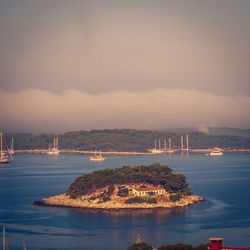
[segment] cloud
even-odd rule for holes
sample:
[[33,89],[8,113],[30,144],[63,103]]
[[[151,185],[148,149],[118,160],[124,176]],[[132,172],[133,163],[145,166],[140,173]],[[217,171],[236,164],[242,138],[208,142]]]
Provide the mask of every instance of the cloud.
[[0,106],[1,130],[8,131],[56,132],[85,129],[124,128],[148,129],[171,128],[175,127],[212,126],[249,127],[249,120],[248,110],[250,106],[250,97],[246,96],[224,96],[216,95],[194,90],[171,90],[159,89],[151,91],[139,92],[119,91],[97,94],[91,94],[76,90],[67,90],[59,94],[37,89],[29,89],[16,92],[0,91]]
[[129,91],[149,91],[157,88],[174,89],[194,89],[223,95],[234,94],[245,94],[250,95],[249,72],[250,59],[249,54],[250,44],[249,13],[250,1],[238,1],[234,4],[227,0],[223,1],[180,1],[158,1],[154,2],[150,1],[82,1],[78,0],[68,1],[57,0],[53,1],[37,1],[27,0],[21,3],[17,0],[12,0],[16,3],[8,1],[0,2],[0,84],[3,89],[15,91],[30,88],[42,88],[52,91],[61,91],[71,89],[96,93],[124,90]]

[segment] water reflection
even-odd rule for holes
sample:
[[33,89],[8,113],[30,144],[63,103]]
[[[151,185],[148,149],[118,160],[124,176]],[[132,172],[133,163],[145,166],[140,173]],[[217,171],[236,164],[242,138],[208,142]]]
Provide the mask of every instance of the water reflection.
[[178,208],[166,208],[144,209],[90,209],[72,208],[68,208],[72,211],[77,212],[80,216],[80,214],[91,215],[95,215],[106,216],[110,218],[107,218],[113,222],[117,221],[117,219],[127,217],[127,219],[133,220],[134,217],[137,220],[143,220],[143,218],[148,218],[153,219],[156,221],[161,221],[165,220],[170,217],[180,215],[184,216],[187,210],[187,207],[180,207]]

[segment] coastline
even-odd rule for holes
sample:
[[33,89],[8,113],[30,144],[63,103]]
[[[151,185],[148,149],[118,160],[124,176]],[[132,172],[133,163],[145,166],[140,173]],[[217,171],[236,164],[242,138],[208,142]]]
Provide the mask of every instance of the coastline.
[[[118,155],[122,156],[145,155],[157,155],[154,153],[148,152],[128,151],[102,151],[102,155]],[[212,147],[207,149],[189,149],[188,151],[184,150],[185,151],[177,150],[173,150],[173,154],[178,154],[197,153],[204,154],[208,153],[212,151]],[[59,150],[61,155],[62,154],[78,154],[91,155],[95,153],[95,151],[91,150],[76,150],[72,149],[68,150],[66,149],[62,149],[64,150]],[[22,153],[41,154],[47,154],[48,150],[46,149],[18,149],[20,150],[15,150],[15,153]],[[223,149],[223,152],[228,153],[250,153],[250,149],[245,148],[247,149]],[[164,153],[159,153],[162,154],[168,154],[168,152],[162,152]]]
[[42,206],[55,207],[76,208],[80,209],[107,210],[111,211],[118,210],[141,209],[145,210],[150,209],[160,209],[184,207],[197,203],[204,201],[203,197],[196,195],[189,195],[184,197],[178,201],[174,202],[157,202],[157,204],[140,203],[128,204],[123,203],[125,202],[120,202],[116,200],[110,200],[112,201],[98,203],[89,201],[87,197],[81,197],[74,199],[68,195],[64,194],[43,198],[42,200],[33,202],[34,205]]

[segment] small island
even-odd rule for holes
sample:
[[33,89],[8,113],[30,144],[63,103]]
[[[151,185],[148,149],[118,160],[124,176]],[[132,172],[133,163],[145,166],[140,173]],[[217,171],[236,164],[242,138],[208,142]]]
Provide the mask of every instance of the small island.
[[193,195],[184,175],[177,173],[173,173],[172,169],[165,165],[156,163],[148,166],[137,166],[133,167],[129,166],[124,166],[120,168],[111,169],[111,168],[100,170],[85,174],[79,177],[74,181],[66,192],[66,193],[54,196],[44,198],[40,201],[34,203],[41,205],[63,207],[94,209],[131,209],[166,208],[181,207],[202,201],[204,199],[197,195]]

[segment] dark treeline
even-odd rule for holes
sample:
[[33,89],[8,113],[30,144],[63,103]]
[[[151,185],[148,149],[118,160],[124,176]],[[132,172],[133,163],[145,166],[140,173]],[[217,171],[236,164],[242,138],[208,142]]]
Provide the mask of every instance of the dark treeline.
[[[89,150],[100,149],[108,151],[114,150],[127,151],[144,151],[149,148],[153,148],[155,139],[161,138],[161,144],[163,148],[163,139],[171,137],[172,141],[172,146],[175,148],[179,148],[181,143],[180,138],[182,134],[184,138],[184,148],[186,144],[186,140],[185,136],[188,131],[189,137],[189,146],[194,149],[199,148],[209,148],[213,147],[230,148],[250,148],[250,130],[228,129],[219,129],[211,131],[211,134],[209,133],[195,131],[181,130],[172,131],[168,130],[161,131],[139,130],[122,129],[82,131],[69,132],[62,134],[58,134],[59,138],[59,149],[76,149]],[[15,133],[11,134],[5,134],[6,141],[8,144],[12,136],[14,140],[15,149],[47,149],[49,144],[52,143],[55,134],[43,134],[21,133]]]
[[129,250],[154,250],[152,249],[161,250],[207,250],[208,248],[208,244],[204,244],[196,246],[192,246],[192,245],[177,243],[179,244],[169,245],[163,245],[157,248],[153,248],[152,246],[145,242],[140,242],[142,243],[135,243],[131,245],[126,249]]

